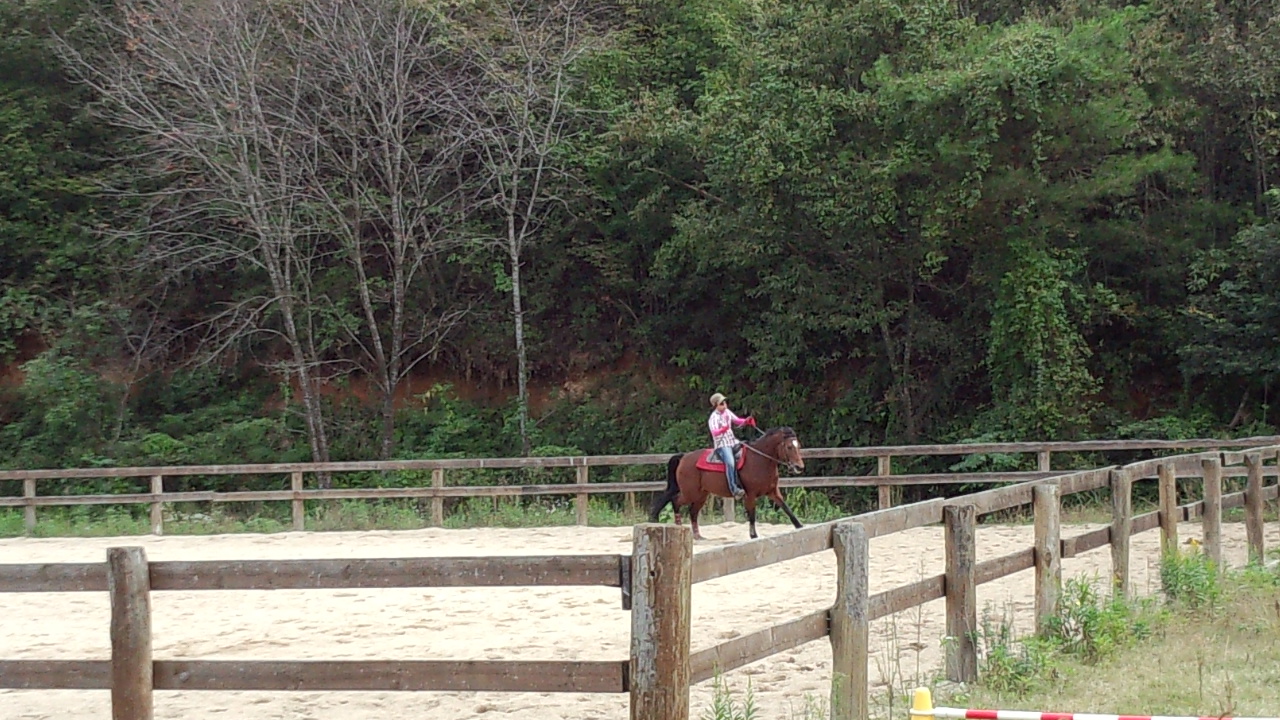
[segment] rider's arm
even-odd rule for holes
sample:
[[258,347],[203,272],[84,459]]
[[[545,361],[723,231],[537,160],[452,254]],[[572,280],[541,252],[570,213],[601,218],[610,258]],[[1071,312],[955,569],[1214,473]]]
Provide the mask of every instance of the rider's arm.
[[713,413],[709,419],[708,424],[712,436],[716,437],[730,431],[730,423],[721,421],[717,413]]

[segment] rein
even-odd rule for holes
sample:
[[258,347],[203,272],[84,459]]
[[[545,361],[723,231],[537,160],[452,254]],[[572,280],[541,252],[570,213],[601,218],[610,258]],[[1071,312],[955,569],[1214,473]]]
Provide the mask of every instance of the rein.
[[792,468],[792,464],[774,457],[760,450],[755,448],[750,443],[743,443],[743,446],[747,449],[763,457],[773,461],[778,465],[786,465]]

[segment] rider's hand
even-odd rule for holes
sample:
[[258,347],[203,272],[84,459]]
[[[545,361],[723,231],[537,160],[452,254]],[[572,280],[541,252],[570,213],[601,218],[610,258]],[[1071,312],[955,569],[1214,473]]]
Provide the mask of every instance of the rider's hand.
[[748,416],[745,423],[753,427],[758,426],[753,416]]

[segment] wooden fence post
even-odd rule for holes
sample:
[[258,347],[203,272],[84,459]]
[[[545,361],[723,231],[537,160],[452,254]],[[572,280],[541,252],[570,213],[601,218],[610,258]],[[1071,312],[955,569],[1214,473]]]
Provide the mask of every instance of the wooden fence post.
[[837,560],[838,583],[836,601],[830,614],[830,638],[833,656],[831,699],[831,720],[868,720],[869,594],[869,545],[865,528],[857,522],[841,522],[834,527],[832,540]]
[[1128,472],[1122,469],[1113,469],[1110,473],[1110,481],[1112,516],[1110,539],[1112,562],[1112,580],[1113,592],[1122,597],[1128,597],[1130,592],[1130,539],[1132,528],[1132,481]]
[[971,682],[977,679],[977,663],[975,637],[977,630],[977,604],[975,578],[976,552],[976,510],[974,505],[949,505],[943,508],[946,556],[945,571],[946,633],[949,641],[946,660],[947,678],[956,682]]
[[[24,508],[24,530],[27,535],[33,534],[36,526],[36,508],[34,504],[27,504]],[[36,497],[36,480],[29,478],[23,480],[23,494],[24,498],[32,498]]]
[[[584,526],[588,525],[589,494],[585,493],[577,493],[575,497],[576,515],[576,521],[578,525]],[[589,480],[589,468],[585,464],[576,468],[576,483],[580,486],[584,486],[588,484]]]
[[108,579],[111,613],[110,635],[111,647],[111,696],[113,720],[151,720],[153,716],[153,673],[149,569],[144,549],[140,547],[108,548],[107,555]]
[[[879,509],[886,509],[893,506],[893,495],[894,487],[891,485],[877,485],[878,495],[878,505]],[[877,475],[881,477],[886,477],[892,474],[891,464],[892,456],[885,455],[881,456],[877,456]]]
[[163,476],[159,475],[155,475],[150,478],[150,492],[154,497],[150,504],[150,517],[151,533],[155,535],[159,535],[163,534],[163,503],[160,497],[163,493]]
[[1265,560],[1263,513],[1264,503],[1263,489],[1262,458],[1260,453],[1245,454],[1245,462],[1248,474],[1245,492],[1245,514],[1246,532],[1250,562],[1261,563]]
[[1222,505],[1222,467],[1220,458],[1202,460],[1204,480],[1203,492],[1204,512],[1202,519],[1203,535],[1203,550],[1205,557],[1217,566],[1221,567],[1221,527]]
[[723,497],[721,505],[723,522],[736,522],[736,508],[734,499],[731,497]]
[[[432,524],[436,527],[442,527],[444,523],[444,496],[437,495],[432,497]],[[438,490],[444,488],[444,468],[436,468],[432,470],[432,487]]]
[[292,528],[296,531],[301,531],[305,530],[305,502],[301,494],[304,488],[304,479],[303,472],[296,471],[291,474],[291,490],[293,494],[291,502]]
[[1033,487],[1035,570],[1035,607],[1036,629],[1038,633],[1047,632],[1049,620],[1056,615],[1061,586],[1060,493],[1059,485],[1054,482]]
[[1177,550],[1178,540],[1177,524],[1178,520],[1177,484],[1174,466],[1169,463],[1163,463],[1158,466],[1159,517],[1161,532],[1161,547],[1162,555],[1166,555]]
[[630,720],[689,720],[691,597],[692,575],[692,534],[689,527],[666,524],[641,523],[635,527],[632,565],[631,654],[629,669]]
[[1051,451],[1047,450],[1042,450],[1037,452],[1037,469],[1040,471],[1051,471]]

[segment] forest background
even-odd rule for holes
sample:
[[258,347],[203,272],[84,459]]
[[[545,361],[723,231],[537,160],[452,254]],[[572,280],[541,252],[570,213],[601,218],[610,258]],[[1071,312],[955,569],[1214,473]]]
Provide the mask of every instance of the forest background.
[[23,468],[659,452],[706,446],[707,396],[718,390],[765,426],[792,425],[808,447],[983,441],[1270,435],[1280,420],[1268,394],[1280,368],[1280,54],[1280,2],[920,0],[359,0],[2,0],[0,29],[0,468]]

